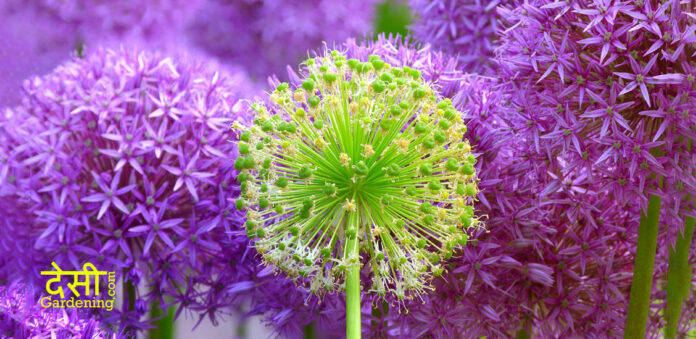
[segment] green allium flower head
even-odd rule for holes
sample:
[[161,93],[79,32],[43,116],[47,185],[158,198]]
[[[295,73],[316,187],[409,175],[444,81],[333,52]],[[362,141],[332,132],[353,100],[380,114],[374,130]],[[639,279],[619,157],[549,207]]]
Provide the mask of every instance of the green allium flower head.
[[449,100],[438,100],[437,92],[422,80],[420,72],[407,67],[394,68],[374,54],[366,62],[345,58],[338,50],[306,61],[307,76],[296,89],[283,82],[270,94],[270,103],[256,103],[250,106],[256,115],[253,126],[247,129],[238,124],[240,157],[235,162],[243,192],[235,207],[247,210],[246,231],[265,261],[293,278],[307,282],[311,291],[319,295],[342,288],[348,267],[368,262],[372,272],[371,292],[384,296],[389,292],[399,300],[419,295],[429,288],[428,280],[443,273],[443,267],[437,263],[452,256],[455,247],[466,244],[468,228],[477,226],[479,222],[473,212],[474,197],[478,193],[474,166],[475,160],[467,141],[462,141],[466,128],[459,113]]

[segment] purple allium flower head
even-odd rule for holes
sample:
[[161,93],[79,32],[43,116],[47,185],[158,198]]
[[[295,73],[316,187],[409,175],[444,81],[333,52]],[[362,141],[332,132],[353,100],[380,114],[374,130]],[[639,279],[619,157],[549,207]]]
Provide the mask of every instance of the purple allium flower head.
[[490,69],[498,26],[497,5],[516,3],[520,1],[508,0],[496,0],[492,1],[480,0],[439,0],[435,1],[419,0],[411,0],[409,4],[413,10],[416,18],[411,28],[416,39],[420,41],[429,43],[434,47],[457,56],[460,66],[465,70],[470,71],[485,72]]
[[[239,224],[227,198],[236,194],[233,164],[228,160],[238,152],[226,125],[232,120],[246,120],[237,114],[244,111],[239,97],[254,94],[243,74],[226,74],[215,71],[207,63],[182,55],[175,59],[155,53],[120,50],[99,49],[64,64],[47,76],[33,78],[25,84],[22,104],[10,110],[12,116],[6,125],[0,125],[4,131],[2,152],[8,179],[0,182],[1,198],[10,201],[15,208],[11,213],[22,214],[22,219],[13,217],[11,226],[33,237],[31,249],[41,251],[43,260],[54,261],[63,268],[78,267],[88,259],[100,269],[121,272],[134,284],[146,284],[150,293],[137,299],[147,306],[155,298],[178,291],[189,275],[196,276],[200,262],[221,250],[220,242]],[[34,266],[30,271],[34,274],[50,266],[45,263]]]
[[35,298],[31,288],[20,285],[0,286],[0,336],[11,338],[37,338],[41,337],[60,338],[118,338],[117,334],[109,334],[97,320],[80,313],[75,309],[68,311],[64,309],[43,308]]
[[[650,1],[630,2],[578,1],[571,5],[563,2],[533,1],[513,9],[500,9],[507,28],[502,34],[502,45],[498,53],[505,78],[516,86],[530,90],[525,93],[538,118],[534,127],[539,135],[538,150],[544,150],[551,157],[561,153],[566,154],[570,166],[585,167],[592,166],[602,173],[593,179],[603,182],[602,191],[610,193],[623,203],[633,199],[645,210],[648,193],[662,197],[663,213],[661,220],[666,227],[667,238],[671,244],[683,229],[684,215],[694,215],[693,204],[685,201],[685,196],[696,193],[694,169],[688,140],[696,136],[696,111],[694,104],[696,97],[696,67],[691,59],[696,52],[696,14],[685,9],[679,1]],[[657,175],[664,178],[663,185],[658,185]]]
[[[609,195],[621,205],[636,204],[645,211],[650,193],[661,197],[659,244],[652,300],[664,300],[666,294],[660,290],[666,277],[668,252],[684,229],[685,216],[694,216],[693,196],[696,191],[691,141],[696,135],[696,65],[692,60],[696,52],[696,15],[686,1],[639,1],[635,2],[579,1],[572,3],[545,1],[533,1],[513,9],[501,9],[501,16],[509,28],[503,31],[499,53],[504,78],[511,86],[524,89],[521,94],[530,105],[522,111],[534,112],[536,116],[531,125],[539,137],[538,148],[550,158],[563,154],[570,167],[595,169],[587,179],[599,185],[597,192]],[[660,322],[659,315],[652,318],[651,332],[657,335]],[[665,303],[656,301],[653,312],[657,315]],[[682,329],[689,326],[684,318]]]
[[360,36],[369,32],[377,0],[345,1],[319,0],[286,1],[280,0],[248,0],[238,1],[210,0],[204,4],[194,20],[189,33],[194,44],[220,58],[243,66],[251,73],[260,78],[283,72],[285,66],[289,64],[293,65],[306,58],[308,50],[319,48],[324,41],[331,43],[342,41],[351,36]]
[[469,138],[482,163],[479,172],[481,194],[478,214],[487,216],[487,232],[476,236],[473,244],[452,260],[447,274],[426,302],[427,307],[413,307],[412,314],[390,320],[389,324],[399,325],[399,332],[411,335],[462,333],[464,337],[493,336],[514,336],[519,329],[529,326],[534,336],[553,337],[583,336],[588,337],[612,337],[620,333],[627,300],[638,211],[636,206],[618,204],[609,195],[601,193],[602,184],[588,180],[588,171],[575,170],[559,157],[547,158],[547,153],[536,151],[535,140],[536,131],[530,127],[535,118],[519,108],[524,106],[524,98],[514,97],[520,93],[493,79],[470,76],[461,81],[458,97],[469,126]]

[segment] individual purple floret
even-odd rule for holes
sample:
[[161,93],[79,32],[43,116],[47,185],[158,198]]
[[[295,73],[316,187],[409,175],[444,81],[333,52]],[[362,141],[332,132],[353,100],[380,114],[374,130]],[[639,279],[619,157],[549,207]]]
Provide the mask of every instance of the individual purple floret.
[[[116,271],[125,285],[144,286],[129,309],[137,311],[122,315],[107,314],[112,318],[125,317],[125,325],[136,330],[144,326],[139,317],[157,297],[161,305],[165,295],[178,293],[190,277],[195,282],[202,262],[221,251],[221,244],[240,223],[228,198],[238,194],[231,160],[237,152],[227,125],[233,120],[245,121],[242,97],[251,97],[254,92],[242,74],[225,74],[214,70],[207,63],[182,55],[172,59],[161,54],[126,50],[98,49],[64,64],[47,76],[33,78],[25,83],[22,104],[10,110],[11,117],[0,126],[3,130],[1,158],[0,199],[10,202],[10,224],[2,224],[4,235],[17,231],[33,239],[28,247],[16,249],[3,245],[6,255],[38,250],[40,262],[24,271],[34,275],[49,268],[52,260],[64,269],[78,269],[88,260],[101,270]],[[8,269],[2,274],[10,278]]]
[[247,0],[239,1],[211,0],[205,3],[196,15],[189,33],[195,45],[202,49],[227,61],[244,66],[253,75],[262,79],[272,75],[284,73],[284,67],[289,64],[294,65],[306,58],[309,50],[319,48],[324,41],[330,45],[336,42],[340,42],[352,36],[362,36],[370,31],[377,0],[344,1],[320,0],[286,1],[282,0]]
[[463,70],[470,72],[489,72],[497,38],[498,18],[496,6],[522,2],[511,0],[438,0],[434,1],[422,0],[410,0],[409,5],[414,12],[415,20],[411,28],[416,39],[430,44],[434,47],[456,56]]

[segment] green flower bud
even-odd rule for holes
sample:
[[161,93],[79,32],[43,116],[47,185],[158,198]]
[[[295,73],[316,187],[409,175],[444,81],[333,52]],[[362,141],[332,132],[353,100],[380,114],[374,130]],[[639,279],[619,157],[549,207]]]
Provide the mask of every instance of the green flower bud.
[[286,177],[280,177],[275,181],[275,185],[281,188],[283,188],[287,187],[288,183],[288,181]]
[[307,101],[311,107],[316,108],[319,104],[321,101],[321,99],[317,96],[315,95],[308,98]]
[[243,200],[241,199],[236,199],[235,202],[235,208],[238,210],[243,210],[245,208],[245,204]]
[[314,89],[315,88],[315,84],[314,80],[310,79],[307,79],[302,82],[302,88],[306,91],[311,93]]

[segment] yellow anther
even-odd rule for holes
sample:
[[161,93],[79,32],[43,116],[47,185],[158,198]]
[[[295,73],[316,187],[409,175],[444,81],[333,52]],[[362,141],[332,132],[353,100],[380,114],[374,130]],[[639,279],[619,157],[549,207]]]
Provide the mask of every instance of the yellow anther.
[[364,155],[367,159],[368,158],[375,154],[375,152],[372,146],[373,145],[367,144],[365,145],[364,146]]
[[354,200],[348,200],[347,198],[345,205],[345,207],[346,211],[351,212],[357,211],[356,210],[356,204]]

